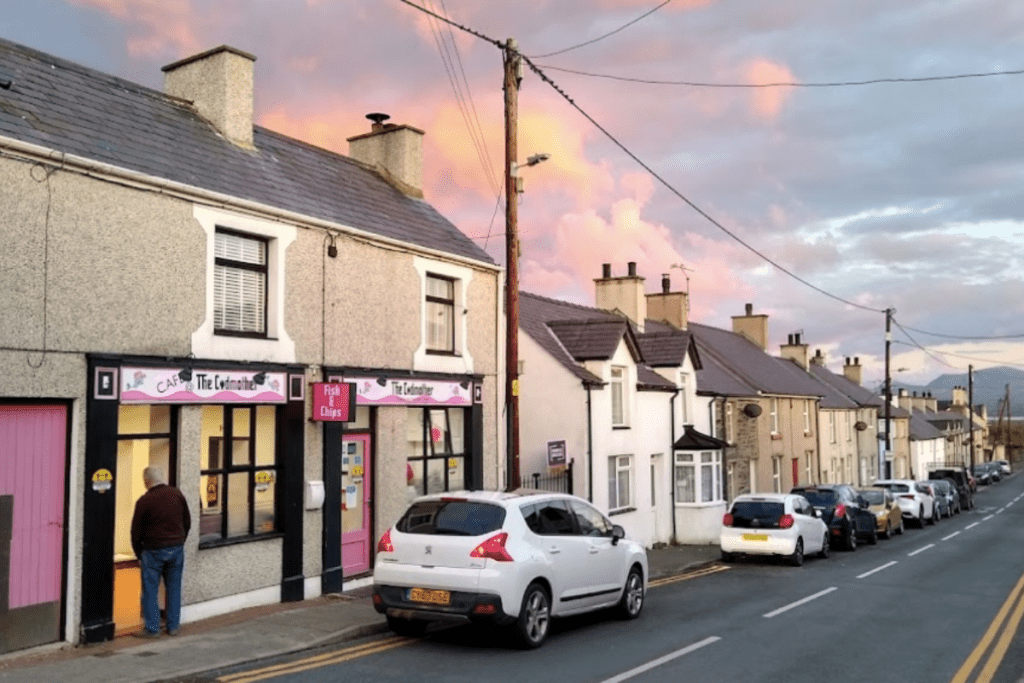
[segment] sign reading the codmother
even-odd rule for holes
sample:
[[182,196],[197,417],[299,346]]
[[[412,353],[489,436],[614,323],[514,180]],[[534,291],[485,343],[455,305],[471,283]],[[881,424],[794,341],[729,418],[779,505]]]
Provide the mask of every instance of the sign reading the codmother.
[[269,372],[213,370],[192,367],[190,375],[181,368],[165,369],[123,367],[121,371],[121,403],[286,403],[286,374]]
[[471,382],[439,381],[415,379],[401,379],[381,377],[358,377],[346,376],[344,380],[356,386],[357,401],[358,405],[433,405],[466,406],[471,405],[473,384]]
[[350,383],[330,382],[332,383],[313,383],[313,412],[311,419],[315,421],[327,421],[348,422],[353,420],[356,403],[355,385]]

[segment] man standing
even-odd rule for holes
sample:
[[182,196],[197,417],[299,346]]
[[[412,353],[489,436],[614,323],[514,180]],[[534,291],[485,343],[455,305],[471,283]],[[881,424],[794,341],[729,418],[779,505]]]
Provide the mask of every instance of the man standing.
[[160,619],[158,595],[161,576],[165,584],[167,633],[172,636],[177,635],[180,623],[181,584],[184,560],[183,545],[191,527],[191,518],[186,500],[179,490],[166,484],[162,468],[151,466],[144,469],[143,478],[147,492],[137,500],[131,526],[131,541],[133,549],[140,562],[142,581],[142,607],[145,629],[136,633],[137,637],[156,638],[160,636]]

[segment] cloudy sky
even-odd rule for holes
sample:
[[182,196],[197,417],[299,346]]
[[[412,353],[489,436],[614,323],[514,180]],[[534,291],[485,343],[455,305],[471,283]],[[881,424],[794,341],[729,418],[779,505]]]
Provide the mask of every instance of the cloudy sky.
[[[620,276],[634,260],[652,292],[670,272],[674,290],[689,287],[692,320],[728,328],[747,302],[769,317],[772,351],[797,331],[838,370],[844,356],[860,356],[869,383],[880,380],[884,354],[884,314],[867,309],[895,308],[893,363],[899,381],[925,383],[937,375],[1004,363],[1024,367],[1024,338],[960,340],[930,334],[980,338],[1024,334],[1024,74],[820,88],[816,84],[1024,70],[1024,4],[1017,0],[860,0],[854,3],[786,0],[658,0],[414,0],[496,41],[516,37],[521,50],[584,111],[663,180],[656,179],[527,67],[519,98],[519,157],[547,151],[550,161],[522,171],[526,187],[519,206],[522,289],[591,305],[602,262]],[[368,131],[365,113],[380,111],[425,131],[426,198],[497,259],[504,261],[504,217],[497,207],[504,155],[501,52],[493,44],[436,21],[398,0],[36,0],[3,10],[0,36],[162,90],[161,65],[224,43],[256,54],[256,118],[262,126],[347,154],[347,137]],[[686,204],[682,194],[736,237],[834,299],[776,269]],[[699,87],[679,82],[743,85],[790,82],[803,87]],[[655,11],[607,37],[569,51]]]

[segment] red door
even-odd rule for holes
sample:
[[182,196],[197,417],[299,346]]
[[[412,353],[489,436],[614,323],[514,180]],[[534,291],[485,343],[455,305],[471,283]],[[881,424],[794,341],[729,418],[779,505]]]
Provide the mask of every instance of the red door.
[[345,435],[342,440],[341,511],[342,532],[341,536],[342,574],[346,577],[369,571],[371,537],[370,530],[371,519],[370,510],[371,497],[370,434]]
[[60,613],[63,564],[64,510],[67,419],[66,407],[61,405],[0,405],[0,632],[6,636],[0,639],[0,654],[58,640],[60,636]]
[[[794,487],[799,485],[799,458],[792,458],[792,484]],[[805,482],[806,484],[810,484],[810,482]]]

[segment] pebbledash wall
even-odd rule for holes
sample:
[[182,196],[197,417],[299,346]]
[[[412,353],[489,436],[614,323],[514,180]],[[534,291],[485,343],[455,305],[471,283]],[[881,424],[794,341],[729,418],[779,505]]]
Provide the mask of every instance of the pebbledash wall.
[[[124,521],[140,488],[140,462],[163,463],[188,500],[195,526],[186,544],[183,622],[258,604],[315,597],[325,590],[341,590],[349,577],[335,563],[334,543],[343,512],[328,509],[343,496],[327,465],[348,428],[311,422],[310,383],[335,379],[425,383],[460,392],[458,435],[450,434],[440,452],[443,486],[497,486],[499,439],[500,270],[491,264],[394,243],[382,244],[343,225],[333,226],[338,258],[328,257],[323,224],[218,200],[192,198],[179,185],[169,189],[157,179],[77,167],[70,161],[40,182],[32,173],[38,162],[28,154],[0,157],[0,184],[10,200],[0,221],[3,240],[0,319],[11,322],[0,327],[0,406],[47,403],[67,405],[66,482],[60,618],[53,640],[93,641],[111,638],[125,623],[115,611],[119,590],[134,579],[115,580],[130,558],[124,548]],[[268,243],[267,339],[233,338],[212,333],[213,232],[222,227],[263,236]],[[437,449],[410,434],[410,411],[432,421],[431,405],[386,405],[361,395],[358,431],[371,437],[367,460],[374,467],[369,562],[377,536],[399,516],[409,492],[408,468],[428,459],[417,451]],[[425,277],[429,272],[456,280],[457,352],[442,357],[425,352]],[[324,482],[325,504],[316,505],[316,482]],[[236,459],[226,468],[228,443]],[[423,490],[437,490],[427,475]]]

